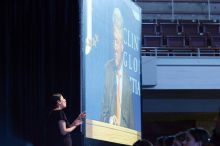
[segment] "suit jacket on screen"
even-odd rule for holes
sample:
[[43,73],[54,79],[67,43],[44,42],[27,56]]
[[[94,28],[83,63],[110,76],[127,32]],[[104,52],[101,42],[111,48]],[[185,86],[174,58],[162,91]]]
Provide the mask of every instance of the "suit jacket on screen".
[[[104,91],[104,95],[102,103],[101,120],[102,121],[108,123],[111,116],[116,115],[116,68],[115,61],[113,60],[111,60],[107,62],[105,66],[105,76]],[[124,69],[123,72],[123,78],[122,89],[122,93],[121,102],[122,100],[121,107],[121,119],[120,126],[126,127],[129,128],[134,129],[134,118],[133,105],[132,94],[132,90],[128,75],[126,73]]]

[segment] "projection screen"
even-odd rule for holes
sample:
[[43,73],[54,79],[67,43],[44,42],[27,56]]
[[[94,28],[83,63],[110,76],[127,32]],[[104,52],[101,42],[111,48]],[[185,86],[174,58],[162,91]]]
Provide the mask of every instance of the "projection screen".
[[122,144],[130,145],[141,137],[141,104],[140,66],[141,22],[141,9],[136,4],[129,0],[83,0],[81,12],[81,46],[83,58],[82,61],[82,84],[83,107],[87,114],[85,125],[85,136],[88,138]]

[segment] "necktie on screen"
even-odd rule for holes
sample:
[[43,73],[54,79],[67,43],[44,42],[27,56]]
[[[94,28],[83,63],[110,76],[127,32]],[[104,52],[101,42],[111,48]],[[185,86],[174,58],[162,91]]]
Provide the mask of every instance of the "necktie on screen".
[[121,113],[120,97],[121,93],[121,85],[120,87],[121,81],[121,76],[118,72],[118,79],[117,77],[118,82],[117,80],[118,84],[117,89],[116,104],[116,113],[117,121],[117,125],[120,125]]

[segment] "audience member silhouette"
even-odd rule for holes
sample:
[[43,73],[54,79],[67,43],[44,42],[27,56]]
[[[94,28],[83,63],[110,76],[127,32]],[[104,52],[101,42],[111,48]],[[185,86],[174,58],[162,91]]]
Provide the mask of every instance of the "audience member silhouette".
[[156,141],[155,146],[163,146],[163,142],[166,137],[165,136],[161,136],[157,138]]
[[134,143],[133,146],[153,146],[153,145],[149,140],[143,139],[141,140],[139,140]]
[[190,129],[186,131],[186,137],[184,141],[183,142],[183,146],[209,146],[209,139],[210,137],[208,132],[206,132],[208,131],[202,128],[190,128]]
[[186,133],[183,131],[179,132],[175,135],[174,143],[173,141],[173,146],[183,146],[183,142],[185,139]]
[[164,138],[163,142],[163,146],[172,146],[174,141],[174,136],[166,136],[168,137]]
[[210,146],[220,146],[220,110],[219,108],[219,113],[218,114],[215,118],[214,120],[215,124],[215,128],[213,129],[212,134],[210,140]]

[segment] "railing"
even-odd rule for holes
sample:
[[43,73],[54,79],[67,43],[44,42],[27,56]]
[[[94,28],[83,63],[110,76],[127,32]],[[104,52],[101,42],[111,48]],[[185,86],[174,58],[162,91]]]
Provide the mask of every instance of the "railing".
[[220,25],[219,21],[215,20],[150,20],[146,21],[146,20],[142,22],[142,49],[143,55],[166,56],[219,56],[220,44]]
[[145,19],[205,19],[210,20],[215,19],[219,19],[220,13],[220,8],[219,10],[220,5],[220,1],[218,0],[135,0],[136,4],[140,6],[142,9],[142,18]]
[[172,57],[181,57],[185,56],[194,57],[205,57],[203,56],[209,57],[219,57],[220,59],[220,48],[216,48],[212,49],[208,48],[197,48],[192,50],[184,48],[172,48],[160,47],[162,48],[154,47],[142,47],[142,53],[141,51],[142,56],[155,56]]

